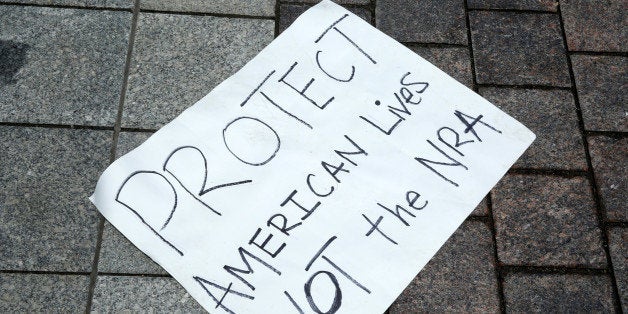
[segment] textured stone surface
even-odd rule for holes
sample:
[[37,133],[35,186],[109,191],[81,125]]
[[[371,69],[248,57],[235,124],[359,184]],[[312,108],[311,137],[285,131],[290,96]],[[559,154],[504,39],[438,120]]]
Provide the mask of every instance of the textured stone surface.
[[90,280],[89,276],[77,275],[58,275],[36,274],[13,274],[5,273],[0,275],[0,312],[5,313],[78,313],[84,312],[86,307]]
[[4,2],[9,3],[31,4],[50,5],[70,6],[83,7],[111,8],[132,8],[134,0],[0,0],[0,3]]
[[628,228],[611,228],[608,233],[609,239],[609,248],[614,270],[615,277],[617,284],[622,308],[625,313],[628,309]]
[[628,87],[628,59],[623,57],[572,55],[571,59],[581,108],[586,129],[591,130],[617,131],[628,132],[628,98],[626,94]]
[[102,244],[98,268],[99,272],[106,273],[143,274],[167,274],[167,272],[151,259],[136,247],[108,222],[106,222],[104,227]]
[[112,131],[100,131],[15,127],[0,127],[0,269],[54,271],[78,271],[87,272],[91,270],[97,235],[98,215],[88,199],[95,186],[98,177],[108,163]]
[[150,137],[154,133],[146,132],[120,132],[118,139],[118,142],[116,148],[116,159],[120,157],[134,149],[140,145]]
[[[279,32],[282,32],[286,29],[303,13],[314,5],[308,4],[281,4],[279,13],[280,17],[279,22]],[[359,17],[363,19],[369,23],[371,23],[371,13],[367,7],[348,7],[347,9]]]
[[567,44],[570,50],[589,51],[627,51],[628,33],[625,29],[628,25],[628,16],[625,11],[628,6],[628,0],[609,0],[601,1],[579,0],[560,0],[561,11],[564,21],[564,25],[567,38]]
[[128,87],[123,114],[123,126],[157,128],[170,121],[186,108],[191,106],[256,55],[264,47],[273,40],[274,22],[268,20],[227,18],[208,16],[195,16],[142,13],[139,17]]
[[628,138],[614,138],[602,136],[588,137],[590,154],[598,188],[606,214],[607,219],[613,221],[628,221],[628,196],[626,192],[628,188]]
[[2,5],[0,9],[0,79],[0,121],[61,124],[104,125],[112,126],[115,122],[121,89],[131,16],[131,12],[97,11],[26,6],[10,6]]
[[535,84],[561,86],[571,86],[570,80],[558,15],[551,14],[539,14],[504,12],[473,11],[469,13],[477,79],[478,83],[509,84]]
[[275,0],[249,0],[245,1],[239,0],[179,0],[175,1],[163,0],[143,0],[139,2],[142,9],[165,11],[195,12],[210,13],[232,14],[237,15],[266,16],[275,16]]
[[506,312],[519,313],[613,313],[612,285],[609,277],[601,275],[537,274],[510,274],[505,276],[504,289]]
[[580,177],[568,178],[527,175],[508,175],[500,181],[493,191],[493,213],[495,221],[498,256],[501,263],[513,265],[537,265],[606,267],[605,255],[601,242],[601,231],[598,229],[594,205],[591,195],[589,184],[586,179]]
[[391,314],[425,312],[469,312],[494,313],[499,312],[499,301],[497,295],[497,283],[490,230],[483,222],[465,222],[454,234],[422,271],[418,275],[391,306],[389,311]]
[[491,9],[510,9],[527,10],[548,11],[557,12],[558,0],[467,0],[468,8]]
[[467,44],[467,36],[464,5],[463,0],[425,0],[421,1],[411,0],[378,0],[376,8],[376,25],[380,30],[399,41],[404,42],[441,43]]
[[92,307],[92,312],[143,312],[147,311],[161,313],[205,313],[201,306],[191,297],[175,279],[166,277],[113,276],[99,276],[96,283]]
[[480,88],[480,94],[504,111],[522,123],[536,134],[537,138],[513,167],[520,168],[540,168],[585,170],[587,167],[582,137],[579,127],[573,95],[570,91],[558,90],[539,90],[495,88]]
[[469,52],[467,48],[444,48],[424,47],[412,46],[412,44],[409,48],[419,55],[445,72],[463,84],[470,88],[473,88],[473,81],[470,62]]

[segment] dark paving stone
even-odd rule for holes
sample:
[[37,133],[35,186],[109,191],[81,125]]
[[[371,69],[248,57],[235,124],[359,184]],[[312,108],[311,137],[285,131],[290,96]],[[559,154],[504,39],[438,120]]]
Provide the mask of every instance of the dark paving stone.
[[143,312],[147,311],[161,313],[205,313],[201,306],[193,299],[175,279],[164,277],[113,276],[99,276],[96,283],[92,307],[92,312]]
[[628,212],[627,208],[628,200],[627,190],[628,186],[627,182],[628,178],[628,138],[619,139],[601,136],[595,136],[588,139],[591,158],[596,180],[606,214],[607,219],[613,221],[628,221]]
[[581,177],[567,178],[532,175],[506,175],[493,191],[493,213],[495,221],[498,255],[500,262],[511,265],[560,266],[577,266],[606,267],[605,255],[601,242],[601,233],[598,228],[594,205],[587,180]]
[[580,0],[561,0],[560,4],[567,40],[567,45],[570,50],[591,51],[627,51],[628,33],[625,28],[628,24],[628,16],[625,11],[628,6],[628,1],[624,0],[608,0],[602,1]]
[[536,134],[537,138],[513,167],[520,168],[541,168],[587,170],[585,153],[573,96],[570,91],[558,90],[517,89],[495,88],[480,88],[480,94],[504,111],[522,123]]
[[245,1],[239,0],[179,0],[175,1],[163,0],[142,0],[139,5],[143,9],[163,11],[192,12],[229,14],[240,15],[263,16],[275,16],[275,0],[249,0]]
[[558,16],[554,14],[539,14],[504,12],[473,11],[469,13],[477,79],[478,84],[535,84],[559,86],[571,86],[565,51]]
[[263,48],[272,41],[274,34],[274,21],[255,19],[241,19],[206,16],[173,15],[142,13],[139,18],[123,115],[123,125],[133,127],[158,128],[173,119],[186,108],[191,106],[250,60]]
[[499,312],[499,303],[491,232],[483,222],[465,222],[455,233],[391,306],[389,310],[390,314],[403,313],[432,312],[469,312],[494,313]]
[[83,7],[112,8],[131,8],[133,5],[133,0],[0,0],[0,3],[12,3],[29,4],[52,5]]
[[622,57],[571,55],[571,59],[582,113],[586,129],[591,130],[617,131],[628,132],[628,99],[625,94],[628,89],[628,65],[627,58]]
[[14,127],[0,127],[0,202],[0,269],[12,270],[67,271],[90,272],[96,245],[98,218],[96,208],[89,203],[88,196],[92,193],[99,175],[108,164],[112,132],[103,131]]
[[[308,4],[280,4],[279,15],[279,32],[281,33],[286,29],[303,13],[314,5]],[[371,13],[367,7],[350,7],[346,8],[354,14],[363,19],[369,23],[371,23]]]
[[121,89],[131,16],[130,12],[97,11],[74,9],[48,8],[28,6],[12,6],[2,5],[0,9],[0,79],[0,121],[59,124],[104,125],[112,126],[115,122]]
[[[110,223],[106,222],[104,227],[101,251],[100,255],[98,268],[99,272],[110,273],[154,274],[166,274],[168,273],[136,247]],[[152,135],[151,133],[133,132],[121,132],[118,141],[116,152],[116,156],[119,157],[125,154],[141,144]]]
[[471,214],[471,216],[486,216],[489,214],[488,209],[487,201],[485,197],[477,206]]
[[419,55],[445,72],[463,84],[470,88],[473,88],[473,82],[470,59],[468,48],[442,48],[426,47],[410,46],[409,48]]
[[13,274],[5,273],[0,275],[0,313],[81,313],[85,311],[88,295],[88,290],[90,282],[89,276],[75,275],[20,274]]
[[520,274],[516,273],[506,275],[503,285],[507,312],[516,313],[613,313],[612,286],[609,276],[601,275],[539,274]]
[[469,8],[486,9],[510,9],[525,10],[548,11],[557,12],[558,0],[467,0],[467,4]]
[[622,308],[624,312],[628,311],[628,228],[611,228],[608,233],[609,239],[609,248],[615,276],[619,293]]
[[378,0],[376,8],[376,25],[382,31],[397,40],[403,42],[442,43],[467,44],[467,33],[464,4],[463,0],[425,0],[421,1],[411,0]]

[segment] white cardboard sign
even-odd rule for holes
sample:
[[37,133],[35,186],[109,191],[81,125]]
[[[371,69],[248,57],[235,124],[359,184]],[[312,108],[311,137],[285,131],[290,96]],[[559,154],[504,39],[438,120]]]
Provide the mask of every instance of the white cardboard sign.
[[528,129],[431,64],[338,5],[325,0],[308,11],[242,69],[147,140],[141,146],[114,162],[103,174],[91,199],[102,214],[125,236],[172,275],[207,311],[237,313],[383,313],[535,138]]

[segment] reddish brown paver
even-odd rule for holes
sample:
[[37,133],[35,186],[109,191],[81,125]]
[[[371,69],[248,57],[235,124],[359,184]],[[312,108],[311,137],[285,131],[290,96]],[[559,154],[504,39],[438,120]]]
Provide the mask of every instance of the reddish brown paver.
[[604,275],[558,274],[537,274],[515,273],[505,276],[503,285],[505,298],[506,312],[513,313],[610,313],[614,311],[612,285],[610,278]]
[[[279,26],[278,28],[280,33],[289,27],[300,15],[313,6],[313,4],[279,4]],[[363,19],[369,23],[371,23],[371,13],[367,6],[362,6],[360,7],[346,7],[349,11]]]
[[471,11],[469,14],[477,82],[483,84],[533,84],[559,86],[571,86],[567,62],[567,58],[561,34],[559,17],[554,14],[539,14],[504,12]]
[[473,88],[473,80],[469,51],[467,47],[448,47],[444,48],[440,47],[424,47],[412,45],[408,45],[410,49],[454,78],[469,88]]
[[628,221],[628,196],[627,192],[628,168],[628,138],[616,138],[604,136],[593,136],[588,139],[591,158],[597,184],[607,219],[613,221]]
[[536,134],[537,138],[532,145],[515,164],[514,168],[532,168],[585,170],[587,166],[583,141],[576,112],[576,106],[571,91],[559,90],[517,89],[503,88],[482,88],[479,93],[504,111],[522,123]]
[[415,313],[427,310],[437,312],[470,312],[493,313],[499,312],[499,301],[497,293],[497,282],[490,229],[482,222],[465,222],[446,243],[425,268],[412,282],[390,308],[389,314],[408,313]]
[[606,260],[601,240],[601,232],[598,227],[595,207],[588,180],[582,177],[567,178],[532,175],[508,175],[493,189],[493,214],[495,222],[498,257],[500,262],[510,265],[606,267]]
[[485,9],[513,9],[526,10],[547,11],[551,11],[556,12],[558,5],[558,0],[467,0],[468,8]]
[[609,249],[613,265],[614,273],[622,308],[624,312],[628,311],[628,228],[622,228],[619,227],[615,228],[611,228],[608,233],[609,241]]
[[376,4],[376,24],[379,29],[400,42],[440,43],[461,44],[467,44],[467,35],[464,2],[459,0],[378,0]]
[[576,85],[585,126],[586,130],[611,131],[628,131],[628,98],[626,94],[628,87],[628,58],[619,56],[602,56],[572,55],[571,59]]
[[602,1],[590,0],[560,0],[561,13],[564,20],[564,25],[567,38],[567,43],[570,50],[591,51],[626,51],[628,47],[628,33],[626,29],[628,26],[628,15],[626,11],[628,7],[628,1],[624,0],[606,0]]

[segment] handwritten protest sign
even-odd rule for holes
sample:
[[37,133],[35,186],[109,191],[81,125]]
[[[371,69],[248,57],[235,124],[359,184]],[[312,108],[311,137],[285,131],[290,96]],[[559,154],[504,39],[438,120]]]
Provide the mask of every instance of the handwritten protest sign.
[[307,11],[294,24],[238,72],[134,150],[115,162],[104,172],[91,199],[105,217],[131,241],[177,279],[202,306],[209,311],[236,313],[261,312],[291,313],[383,313],[535,138],[525,127],[423,59],[336,4],[325,1]]

